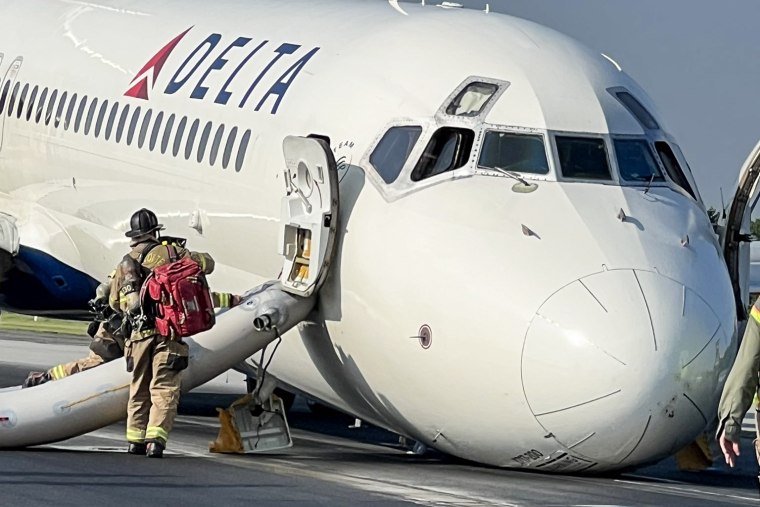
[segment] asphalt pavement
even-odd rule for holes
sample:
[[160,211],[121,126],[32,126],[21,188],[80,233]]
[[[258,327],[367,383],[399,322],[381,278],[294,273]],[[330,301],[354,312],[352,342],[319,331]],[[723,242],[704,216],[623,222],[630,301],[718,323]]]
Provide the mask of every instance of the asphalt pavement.
[[[751,440],[744,441],[738,468],[730,470],[720,463],[705,472],[691,473],[678,471],[672,458],[650,467],[607,476],[559,476],[493,468],[467,462],[434,452],[417,455],[400,446],[397,435],[364,424],[354,429],[354,418],[338,414],[314,414],[299,397],[288,416],[295,444],[291,448],[272,453],[239,455],[211,454],[207,446],[219,431],[216,417],[179,415],[164,460],[127,455],[122,422],[64,442],[18,450],[0,451],[0,506],[178,505],[347,506],[394,506],[409,505],[446,506],[681,506],[760,505]],[[87,348],[80,338],[0,332],[0,387],[18,384],[29,369],[42,366],[38,346],[55,349],[54,356],[76,355]],[[227,399],[206,398],[206,406],[226,405]]]

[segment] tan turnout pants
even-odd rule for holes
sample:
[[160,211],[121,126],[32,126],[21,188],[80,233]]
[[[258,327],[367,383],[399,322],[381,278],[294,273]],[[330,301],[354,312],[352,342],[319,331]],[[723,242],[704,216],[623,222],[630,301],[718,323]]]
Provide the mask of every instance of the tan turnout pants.
[[158,442],[165,446],[174,421],[180,396],[181,372],[187,364],[188,348],[185,343],[157,335],[146,337],[138,337],[129,341],[125,350],[128,368],[132,367],[132,375],[127,412],[127,441],[134,443],[142,443],[148,441]]
[[[755,407],[756,438],[753,442],[753,445],[758,463],[760,468],[760,405]],[[759,471],[758,476],[760,480],[760,473]]]
[[105,362],[100,356],[91,351],[90,351],[87,357],[76,360],[68,363],[60,364],[48,370],[47,372],[52,380],[59,380],[65,377],[93,368],[102,364]]

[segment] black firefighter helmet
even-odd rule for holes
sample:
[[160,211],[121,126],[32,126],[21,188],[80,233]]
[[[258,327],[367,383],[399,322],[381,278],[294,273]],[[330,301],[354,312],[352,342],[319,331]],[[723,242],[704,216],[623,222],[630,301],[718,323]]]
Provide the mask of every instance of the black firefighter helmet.
[[155,231],[163,229],[163,225],[158,223],[157,217],[155,213],[145,208],[143,208],[133,213],[130,219],[130,225],[131,229],[125,233],[126,236],[131,238],[151,233]]

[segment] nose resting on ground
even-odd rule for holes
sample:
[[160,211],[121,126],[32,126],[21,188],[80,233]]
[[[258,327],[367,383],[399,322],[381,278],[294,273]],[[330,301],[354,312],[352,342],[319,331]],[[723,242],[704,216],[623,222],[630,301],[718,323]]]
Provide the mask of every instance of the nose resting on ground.
[[708,424],[719,395],[718,375],[733,332],[726,328],[704,298],[681,283],[651,271],[624,269],[597,273],[572,282],[549,297],[535,314],[525,338],[522,361],[523,388],[529,407],[549,439],[553,438],[566,449],[600,464],[636,464],[638,456],[666,456],[690,441]]

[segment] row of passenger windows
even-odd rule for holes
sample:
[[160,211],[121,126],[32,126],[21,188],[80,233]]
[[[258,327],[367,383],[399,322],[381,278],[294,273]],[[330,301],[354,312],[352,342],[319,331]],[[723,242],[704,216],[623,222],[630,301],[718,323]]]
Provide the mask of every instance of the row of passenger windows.
[[252,134],[250,129],[240,134],[238,127],[233,127],[227,131],[224,124],[215,125],[210,121],[203,123],[199,119],[191,120],[186,116],[168,115],[161,111],[154,113],[153,109],[132,106],[77,94],[26,84],[16,83],[11,91],[11,81],[6,81],[0,93],[0,114],[36,123],[109,140],[148,150],[196,161],[201,164],[205,159],[212,167],[219,162],[225,170],[234,162],[235,171],[240,172],[243,166]]
[[[654,150],[646,139],[612,139],[621,181],[635,183],[663,182],[665,179],[660,167],[664,168],[670,179],[696,198],[670,145],[663,141],[654,142]],[[543,136],[491,130],[485,133],[477,166],[499,170],[542,175],[550,172]],[[472,130],[454,127],[442,127],[434,133],[411,173],[411,181],[419,181],[467,165],[473,146],[475,135]],[[554,137],[562,176],[569,179],[613,181],[606,144],[603,138],[557,135]],[[386,183],[392,183],[397,179],[422,132],[422,128],[418,126],[398,126],[388,130],[371,154],[370,162]]]

